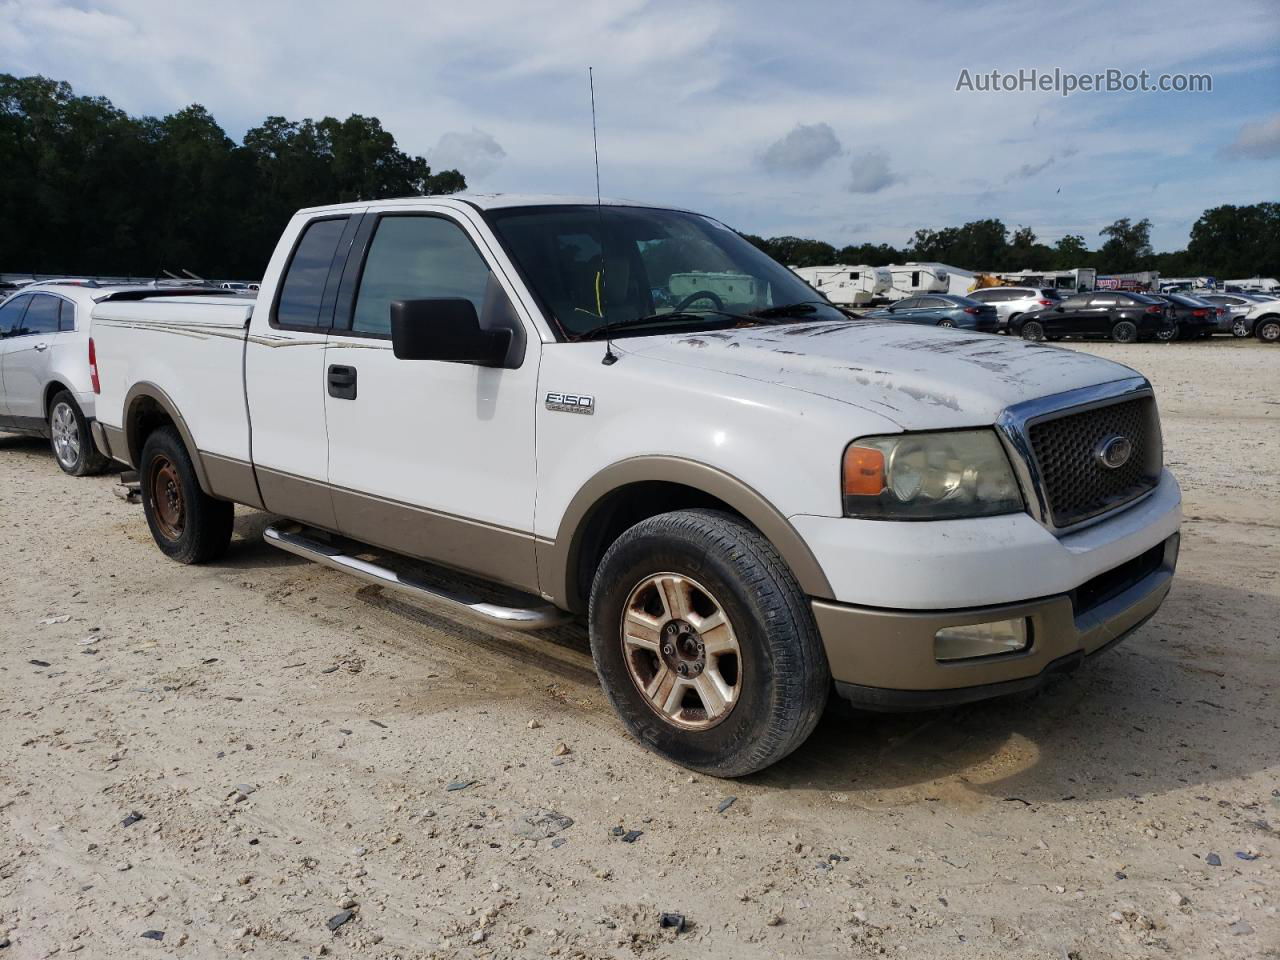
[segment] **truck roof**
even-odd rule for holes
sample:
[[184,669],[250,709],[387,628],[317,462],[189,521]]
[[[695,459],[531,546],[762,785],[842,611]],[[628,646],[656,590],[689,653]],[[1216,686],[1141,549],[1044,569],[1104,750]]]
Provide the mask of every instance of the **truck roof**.
[[[596,197],[546,194],[484,193],[465,192],[451,195],[415,196],[369,201],[362,201],[305,208],[300,213],[324,212],[360,208],[376,208],[417,203],[448,206],[459,208],[466,206],[476,209],[485,210],[518,207],[574,205],[590,206],[597,203]],[[665,205],[615,198],[601,198],[600,203],[605,206],[628,206],[670,209],[684,209]]]

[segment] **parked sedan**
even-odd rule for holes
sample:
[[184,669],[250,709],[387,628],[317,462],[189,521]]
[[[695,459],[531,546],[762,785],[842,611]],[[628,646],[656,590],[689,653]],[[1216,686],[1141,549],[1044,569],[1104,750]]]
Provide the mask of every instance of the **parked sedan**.
[[1152,297],[1130,292],[1100,290],[1072,295],[1056,306],[1024,314],[1011,326],[1010,332],[1029,340],[1056,340],[1065,337],[1108,337],[1117,342],[1128,343],[1146,339],[1169,341],[1177,336],[1177,324],[1169,304]]
[[1057,289],[1049,288],[1001,286],[981,289],[970,293],[968,298],[991,305],[996,309],[1001,331],[1007,330],[1010,324],[1024,313],[1057,305],[1063,298]]
[[1254,333],[1254,318],[1249,315],[1259,304],[1273,302],[1277,298],[1261,294],[1231,294],[1210,292],[1196,295],[1201,299],[1224,307],[1227,312],[1225,320],[1225,332],[1230,332],[1238,338],[1248,337]]
[[1195,339],[1211,337],[1218,329],[1218,316],[1219,306],[1189,295],[1174,293],[1166,293],[1158,295],[1152,295],[1152,299],[1165,301],[1171,308],[1177,327],[1177,336],[1181,339]]
[[964,296],[945,294],[931,294],[910,297],[889,306],[863,314],[864,319],[888,319],[906,322],[994,333],[999,329],[999,320],[995,307]]

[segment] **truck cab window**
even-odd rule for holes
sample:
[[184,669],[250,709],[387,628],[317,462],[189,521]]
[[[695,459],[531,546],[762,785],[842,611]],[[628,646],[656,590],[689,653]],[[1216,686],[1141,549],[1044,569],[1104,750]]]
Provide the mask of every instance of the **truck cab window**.
[[353,332],[374,335],[390,335],[390,306],[393,301],[436,298],[461,298],[470,300],[481,314],[490,273],[487,263],[462,229],[456,223],[438,216],[413,216],[389,215],[380,220],[370,246],[357,293],[352,328]]
[[329,325],[321,322],[320,309],[332,262],[347,221],[346,217],[313,221],[306,228],[294,252],[281,287],[274,322],[278,325],[288,327],[316,327]]

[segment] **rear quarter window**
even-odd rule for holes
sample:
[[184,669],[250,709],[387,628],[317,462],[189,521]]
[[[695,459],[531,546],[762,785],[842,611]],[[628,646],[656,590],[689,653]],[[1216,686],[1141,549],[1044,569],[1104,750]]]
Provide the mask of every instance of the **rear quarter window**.
[[329,325],[327,320],[321,318],[321,307],[332,264],[348,219],[344,217],[311,221],[304,230],[295,248],[285,274],[277,301],[273,325],[298,328],[315,328]]

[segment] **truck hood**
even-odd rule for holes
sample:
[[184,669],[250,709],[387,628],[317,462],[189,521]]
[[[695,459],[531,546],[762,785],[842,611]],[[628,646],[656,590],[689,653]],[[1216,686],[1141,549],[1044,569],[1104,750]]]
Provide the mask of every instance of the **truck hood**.
[[852,320],[845,322],[802,323],[631,339],[616,344],[618,349],[634,355],[768,382],[844,402],[882,415],[908,430],[990,425],[1013,403],[1136,376],[1131,368],[1083,353],[1046,344],[891,321]]

